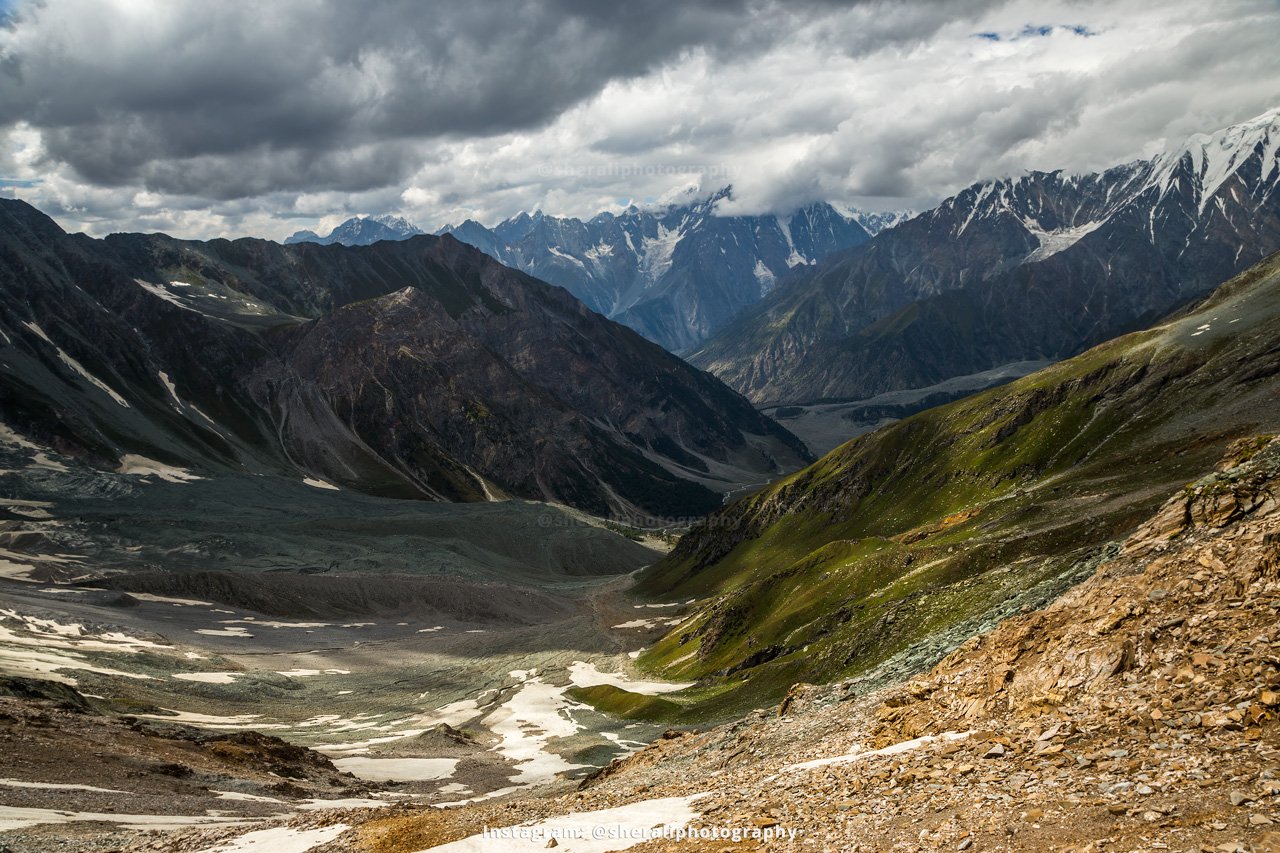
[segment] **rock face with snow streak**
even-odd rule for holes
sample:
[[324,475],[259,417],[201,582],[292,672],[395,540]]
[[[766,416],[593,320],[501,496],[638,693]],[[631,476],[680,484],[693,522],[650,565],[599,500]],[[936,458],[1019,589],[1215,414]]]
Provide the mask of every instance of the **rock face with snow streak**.
[[643,208],[633,206],[619,214],[602,213],[588,220],[523,213],[490,229],[471,220],[442,230],[506,263],[569,290],[591,308],[632,328],[670,350],[680,352],[697,344],[772,291],[786,277],[828,255],[864,243],[870,236],[858,220],[862,213],[819,202],[787,215],[717,216],[717,207],[731,195],[727,188],[697,201]]
[[923,387],[1011,362],[1065,358],[1103,340],[1148,324],[1280,248],[1280,109],[1210,135],[1199,135],[1157,157],[1086,175],[1040,172],[973,185],[931,210],[878,235],[866,244],[804,270],[692,354],[692,359],[759,403],[865,398],[886,391]]
[[467,502],[506,497],[553,500],[599,514],[694,515],[717,505],[724,490],[799,464],[807,455],[802,445],[734,392],[623,327],[592,313],[567,293],[507,267],[450,237],[423,236],[364,247],[277,244],[260,240],[189,242],[158,235],[113,235],[102,241],[68,233],[22,201],[0,201],[0,421],[18,437],[108,470],[198,471],[202,475],[267,472],[384,496]]

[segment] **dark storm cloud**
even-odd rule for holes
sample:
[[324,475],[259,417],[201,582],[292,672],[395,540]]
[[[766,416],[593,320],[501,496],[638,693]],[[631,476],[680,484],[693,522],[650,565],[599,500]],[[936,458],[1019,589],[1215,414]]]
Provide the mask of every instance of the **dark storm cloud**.
[[661,199],[693,182],[733,183],[736,192],[722,212],[785,212],[817,199],[922,206],[983,178],[1034,168],[1097,169],[1138,155],[1166,139],[1223,126],[1274,106],[1280,30],[1275,0],[1173,0],[1156,8],[1143,0],[632,0],[506,0],[356,3],[333,0],[215,3],[186,0],[17,0],[15,24],[0,27],[0,179],[0,193],[21,196],[90,231],[166,229],[186,236],[249,233],[280,237],[300,225],[323,229],[353,213],[400,212],[429,228],[470,217],[490,223],[525,209],[588,216],[635,199]]
[[874,7],[875,13],[842,49],[854,51],[895,39],[923,38],[955,14],[992,4],[986,0],[915,3],[906,11],[897,4],[847,0],[703,0],[631,0],[622,4],[584,0],[487,0],[483,2],[296,2],[250,3],[164,2],[115,5],[94,0],[50,0],[20,7],[18,24],[0,44],[0,121],[22,121],[41,132],[48,161],[70,165],[88,183],[103,186],[141,185],[153,191],[230,198],[273,190],[359,189],[400,183],[423,164],[411,141],[484,136],[543,126],[572,106],[596,94],[612,80],[636,77],[695,48],[721,58],[749,57],[795,29],[852,6]]
[[741,0],[689,3],[678,0],[637,0],[620,4],[575,0],[492,0],[482,3],[164,3],[148,8],[59,1],[25,7],[0,60],[0,116],[41,129],[48,158],[71,165],[86,180],[104,186],[140,183],[157,192],[188,192],[197,184],[223,198],[275,189],[351,188],[384,185],[401,180],[419,165],[406,141],[436,137],[485,135],[541,125],[617,78],[636,75],[697,45],[721,52],[746,39],[760,5]]

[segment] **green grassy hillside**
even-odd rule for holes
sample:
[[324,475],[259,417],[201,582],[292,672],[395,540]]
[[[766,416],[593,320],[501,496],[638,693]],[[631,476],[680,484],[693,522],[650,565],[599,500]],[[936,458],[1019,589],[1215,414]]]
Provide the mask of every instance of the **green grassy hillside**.
[[672,554],[640,577],[639,593],[666,599],[701,598],[698,609],[638,659],[641,666],[666,678],[699,681],[698,688],[673,696],[693,718],[733,713],[776,697],[794,682],[863,677],[864,687],[909,674],[1020,607],[1039,606],[1093,570],[1108,544],[1121,539],[1182,485],[1211,468],[1233,440],[1280,429],[1280,257],[1274,256],[1218,289],[1209,299],[1157,328],[1119,338],[1014,383],[925,412],[848,443],[808,468],[720,511],[689,533]]

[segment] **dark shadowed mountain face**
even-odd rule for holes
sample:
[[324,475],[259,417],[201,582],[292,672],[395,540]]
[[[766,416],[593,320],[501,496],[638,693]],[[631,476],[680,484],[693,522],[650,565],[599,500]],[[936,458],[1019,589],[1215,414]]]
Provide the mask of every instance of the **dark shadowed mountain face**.
[[260,240],[185,242],[159,235],[114,235],[101,241],[66,233],[24,202],[0,201],[0,412],[6,432],[104,467],[173,466],[207,472],[276,473],[379,495],[476,502],[503,496],[558,501],[599,514],[692,515],[720,504],[719,491],[770,476],[803,460],[803,445],[725,386],[626,329],[588,310],[566,292],[508,268],[450,237],[424,236],[366,247],[282,245]]
[[1039,173],[976,185],[940,205],[798,275],[705,344],[690,358],[760,403],[861,399],[889,391],[927,386],[1013,362],[1063,358],[1110,337],[1146,325],[1280,247],[1280,110],[1211,135],[1194,137],[1181,149],[1097,174]]
[[837,251],[863,243],[870,237],[852,211],[840,211],[826,203],[815,204],[786,216],[715,216],[716,206],[730,194],[728,189],[695,203],[644,209],[633,207],[620,214],[603,213],[587,221],[536,214],[522,214],[491,229],[470,220],[442,230],[510,265],[567,289],[591,308],[629,326],[674,352],[685,351],[725,325],[744,308],[756,303],[793,271]]

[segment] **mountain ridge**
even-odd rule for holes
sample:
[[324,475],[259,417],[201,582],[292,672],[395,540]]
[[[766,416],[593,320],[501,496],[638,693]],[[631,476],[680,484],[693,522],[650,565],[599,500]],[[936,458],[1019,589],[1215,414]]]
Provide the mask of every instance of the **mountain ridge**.
[[933,209],[798,274],[689,356],[692,362],[720,376],[761,405],[866,398],[879,393],[921,387],[1017,361],[1058,359],[1154,321],[1280,247],[1280,158],[1280,110],[1188,142],[1149,161],[1137,161],[1085,176],[1050,171],[975,183]]

